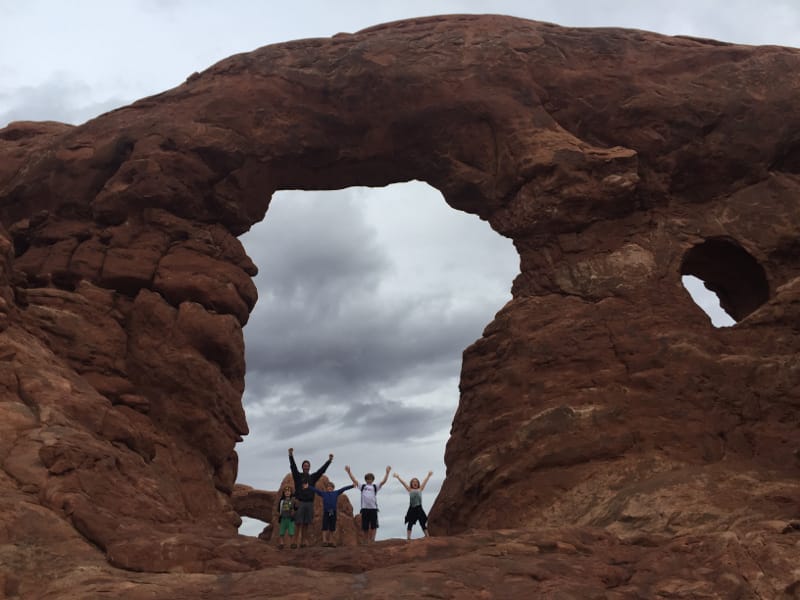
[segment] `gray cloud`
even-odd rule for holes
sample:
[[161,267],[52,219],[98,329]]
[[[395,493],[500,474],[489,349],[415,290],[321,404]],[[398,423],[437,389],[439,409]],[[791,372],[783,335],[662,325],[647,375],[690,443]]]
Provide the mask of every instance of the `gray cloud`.
[[[435,470],[438,474],[426,491],[429,506],[439,488],[444,472],[444,445],[457,403],[461,352],[475,340],[509,296],[510,283],[519,266],[513,246],[476,218],[449,209],[437,191],[417,182],[377,190],[355,189],[324,193],[287,192],[275,197],[264,221],[241,239],[261,271],[256,281],[261,296],[245,330],[248,372],[244,401],[252,433],[241,447],[241,482],[274,488],[286,470],[285,447],[295,446],[298,458],[310,458],[314,469],[333,451],[338,458],[328,474],[337,482],[347,481],[341,470],[347,462],[360,474],[368,470],[378,473],[389,463],[409,477]],[[402,535],[406,493],[389,485],[380,502],[388,517],[381,537]],[[250,531],[258,532],[260,524],[250,524]]]
[[329,297],[336,299],[344,297],[350,289],[374,289],[382,272],[389,267],[389,258],[378,243],[375,231],[365,222],[364,217],[346,195],[338,197],[335,202],[323,193],[295,193],[287,197],[288,201],[268,211],[265,224],[269,223],[269,228],[261,226],[242,237],[242,241],[250,250],[251,256],[259,266],[260,274],[256,282],[264,291],[266,298],[280,298],[282,303],[296,301],[323,313],[332,307],[325,300]]
[[[249,398],[257,397],[292,388],[309,405],[322,406],[341,396],[355,403],[379,394],[379,389],[411,377],[434,382],[457,373],[462,350],[473,342],[503,302],[496,295],[491,301],[482,296],[464,302],[461,288],[469,288],[469,269],[457,276],[466,280],[459,287],[449,287],[446,280],[437,288],[420,288],[416,280],[408,278],[401,264],[407,255],[405,248],[393,248],[394,256],[348,192],[339,192],[335,198],[325,194],[293,195],[280,204],[274,203],[264,224],[242,239],[259,266],[259,302],[246,329]],[[502,240],[511,264],[497,268],[496,260],[472,268],[506,272],[506,278],[497,290],[508,289],[517,259],[507,240]],[[427,269],[433,273],[448,269],[441,264],[459,262],[442,247],[429,257]],[[483,239],[500,238],[475,219],[469,226],[482,229]],[[475,230],[460,242],[474,247]],[[430,198],[403,199],[404,204],[430,202]],[[479,287],[485,287],[481,275],[474,275]],[[445,244],[456,243],[445,234]]]
[[17,120],[50,120],[73,124],[80,124],[104,112],[129,103],[132,99],[111,98],[98,102],[91,100],[92,90],[88,84],[67,79],[54,78],[37,86],[26,86],[0,92],[0,127],[4,127],[10,122]]

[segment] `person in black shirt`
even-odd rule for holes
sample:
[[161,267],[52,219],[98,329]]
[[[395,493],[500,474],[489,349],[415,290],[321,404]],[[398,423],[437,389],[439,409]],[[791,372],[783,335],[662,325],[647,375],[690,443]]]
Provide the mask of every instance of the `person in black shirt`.
[[291,546],[295,548],[298,543],[301,548],[306,546],[305,542],[308,526],[313,520],[314,514],[314,501],[315,495],[310,486],[314,486],[333,460],[333,454],[329,454],[329,458],[322,467],[313,473],[310,473],[310,461],[304,460],[301,465],[302,471],[298,470],[293,455],[293,448],[289,448],[288,452],[291,471],[295,487],[295,496],[299,503],[299,507],[295,514],[296,534],[296,539]]

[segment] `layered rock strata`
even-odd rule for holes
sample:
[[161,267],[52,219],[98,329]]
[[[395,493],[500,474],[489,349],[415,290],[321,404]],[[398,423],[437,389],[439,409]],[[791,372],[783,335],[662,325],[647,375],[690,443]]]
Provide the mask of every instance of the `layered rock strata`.
[[[594,590],[610,597],[776,597],[798,593],[796,534],[784,522],[798,515],[800,248],[800,79],[800,50],[748,46],[614,29],[575,29],[497,16],[450,16],[398,22],[352,34],[274,45],[223,60],[182,85],[75,127],[53,123],[14,123],[0,131],[0,586],[7,596],[87,597],[101,586],[131,598],[248,591],[270,581],[274,594],[290,593],[275,581],[287,559],[262,542],[238,536],[232,497],[237,468],[235,445],[248,431],[241,403],[244,373],[242,329],[256,300],[253,265],[236,237],[265,217],[271,195],[282,188],[327,189],[422,179],[440,190],[451,207],[478,215],[514,243],[521,260],[511,300],[464,355],[460,400],[446,454],[448,475],[430,516],[439,536],[483,528],[520,528],[516,533],[459,535],[418,549],[347,555],[380,586],[364,593],[364,579],[341,573],[340,557],[299,561],[317,574],[300,585],[307,592],[412,594],[398,582],[410,576],[452,598],[497,593],[492,581],[517,593]],[[738,324],[715,330],[682,288],[681,275],[701,276]],[[536,532],[565,525],[550,544],[535,542]],[[169,580],[151,573],[165,571],[196,573]],[[250,571],[239,580],[210,574]],[[423,579],[414,560],[433,565]]]

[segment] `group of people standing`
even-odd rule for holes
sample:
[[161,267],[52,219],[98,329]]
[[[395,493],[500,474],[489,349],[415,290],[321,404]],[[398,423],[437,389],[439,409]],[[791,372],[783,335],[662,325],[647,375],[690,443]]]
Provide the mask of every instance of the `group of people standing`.
[[[361,527],[364,543],[374,542],[378,526],[378,513],[377,494],[387,482],[392,468],[387,465],[384,478],[377,484],[373,473],[366,473],[361,485],[348,466],[344,468],[353,484],[336,489],[332,482],[328,482],[324,491],[315,486],[333,461],[333,453],[316,472],[310,472],[311,464],[305,459],[298,470],[293,453],[293,448],[288,448],[289,461],[294,487],[286,485],[283,489],[278,503],[279,521],[279,548],[284,548],[284,537],[288,534],[292,548],[307,546],[307,530],[314,517],[314,495],[321,496],[323,503],[322,534],[322,546],[335,547],[333,537],[336,527],[338,498],[345,491],[356,488],[361,491]],[[407,526],[407,539],[411,539],[412,528],[418,521],[424,534],[428,537],[427,516],[422,506],[422,493],[432,474],[430,470],[423,481],[413,477],[408,484],[395,472],[395,477],[409,493],[409,506],[405,519]]]

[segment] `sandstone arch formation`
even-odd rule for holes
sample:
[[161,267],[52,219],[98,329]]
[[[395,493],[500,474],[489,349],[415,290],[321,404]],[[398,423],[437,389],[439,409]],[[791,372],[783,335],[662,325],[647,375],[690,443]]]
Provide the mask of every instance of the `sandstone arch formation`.
[[[0,213],[3,268],[0,277],[0,588],[10,597],[63,590],[124,589],[133,599],[145,583],[178,597],[210,591],[244,594],[274,580],[286,559],[259,542],[238,538],[231,494],[236,478],[235,442],[248,432],[241,401],[244,377],[242,329],[255,302],[254,267],[235,237],[263,218],[272,192],[283,188],[326,189],[420,179],[438,188],[452,207],[479,215],[514,243],[522,260],[512,299],[464,356],[460,401],[446,455],[448,476],[431,515],[444,539],[422,551],[393,550],[349,563],[399,595],[397,574],[410,559],[448,558],[448,575],[429,576],[445,590],[455,576],[468,596],[501,575],[509,591],[612,589],[622,597],[652,597],[660,591],[770,597],[797,592],[796,539],[781,527],[798,514],[798,318],[800,314],[800,105],[800,50],[749,46],[615,29],[573,29],[499,16],[448,16],[398,22],[331,38],[281,43],[224,60],[179,86],[75,127],[54,123],[14,123],[0,131]],[[697,271],[730,294],[738,326],[716,331],[683,290],[680,275]],[[712,253],[691,250],[721,239],[750,256],[765,280],[756,294]],[[298,559],[309,568],[336,571],[307,589],[349,590],[358,585],[333,559]],[[525,574],[517,576],[481,550],[499,544]],[[515,533],[458,535],[482,527],[518,529]],[[161,571],[182,571],[178,593]],[[251,571],[235,581],[207,574]],[[295,587],[273,582],[275,593]]]

